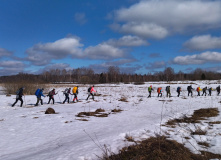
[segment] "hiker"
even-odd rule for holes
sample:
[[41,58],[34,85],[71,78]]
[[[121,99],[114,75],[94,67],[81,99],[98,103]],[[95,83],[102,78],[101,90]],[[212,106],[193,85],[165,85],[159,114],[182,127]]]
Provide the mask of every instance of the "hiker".
[[91,94],[93,101],[94,99],[94,92],[96,92],[94,88],[94,86],[90,87],[88,89],[88,96],[86,100],[88,100],[88,99],[90,96]]
[[181,96],[180,95],[181,89],[181,87],[177,87],[177,93],[178,93],[177,97]]
[[63,90],[63,92],[65,96],[65,100],[63,101],[63,105],[66,101],[67,99],[69,104],[69,98],[70,100],[69,95],[70,93],[71,95],[71,88],[68,89],[67,87],[64,92]]
[[205,87],[203,88],[203,92],[202,96],[203,96],[205,92],[205,97],[207,93],[206,94],[207,87]]
[[77,103],[78,101],[77,95],[78,93],[78,86],[75,86],[72,91],[72,92],[74,96],[73,102],[75,102],[75,98]]
[[162,87],[160,87],[157,89],[158,97],[160,97],[158,96],[162,97]]
[[211,96],[211,93],[213,89],[211,86],[209,89],[208,88],[209,94],[207,95]]
[[220,92],[220,85],[216,88],[217,92],[217,96],[219,96]]
[[56,95],[55,90],[54,88],[53,90],[51,90],[47,96],[49,96],[49,98],[48,105],[52,99],[53,103],[54,105],[54,95]]
[[41,101],[41,105],[43,105],[43,99],[42,101],[41,96],[45,97],[43,94],[43,92],[44,88],[40,89],[37,89],[35,93],[35,94],[37,97],[37,101],[35,105],[36,106],[38,106],[39,101]]
[[20,88],[16,93],[16,100],[12,105],[13,108],[14,106],[18,101],[19,99],[21,102],[20,106],[21,108],[23,104],[23,100],[22,97],[24,94],[23,95],[23,90],[26,88],[24,87]]
[[151,84],[149,88],[148,86],[148,90],[149,94],[148,98],[151,97],[151,93],[153,90],[152,86]]
[[201,91],[203,90],[199,87],[198,86],[196,90],[198,94],[197,96],[200,96],[200,91]]
[[167,97],[171,97],[170,88],[170,86],[168,86],[166,87]]
[[191,85],[187,87],[188,95],[188,97],[191,92],[191,97],[193,95],[192,90],[192,88],[193,90],[192,85]]

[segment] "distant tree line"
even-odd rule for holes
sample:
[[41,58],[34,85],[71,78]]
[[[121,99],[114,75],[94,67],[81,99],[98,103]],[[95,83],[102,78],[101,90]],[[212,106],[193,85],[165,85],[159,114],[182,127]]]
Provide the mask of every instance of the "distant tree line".
[[16,75],[10,76],[0,76],[0,83],[13,83],[17,82],[22,83],[26,82],[33,83],[59,83],[64,82],[69,83],[80,83],[84,84],[88,83],[92,84],[101,83],[118,83],[120,82],[125,83],[136,82],[141,83],[139,82],[158,81],[174,81],[193,80],[191,81],[198,80],[216,80],[221,79],[221,74],[216,72],[207,71],[200,69],[196,69],[190,73],[185,73],[181,71],[175,73],[173,68],[169,67],[162,71],[153,73],[155,74],[150,73],[142,75],[140,74],[131,74],[121,73],[119,67],[115,66],[110,66],[107,71],[99,74],[95,73],[93,69],[87,68],[80,68],[69,70],[52,69],[41,74],[37,75],[32,74],[20,73]]

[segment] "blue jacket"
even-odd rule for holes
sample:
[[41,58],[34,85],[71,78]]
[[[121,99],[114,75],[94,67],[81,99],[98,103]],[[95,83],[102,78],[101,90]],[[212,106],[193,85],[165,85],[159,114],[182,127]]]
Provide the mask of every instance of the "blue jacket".
[[41,89],[39,93],[37,96],[37,98],[41,98],[41,96],[46,97],[43,95],[43,91]]

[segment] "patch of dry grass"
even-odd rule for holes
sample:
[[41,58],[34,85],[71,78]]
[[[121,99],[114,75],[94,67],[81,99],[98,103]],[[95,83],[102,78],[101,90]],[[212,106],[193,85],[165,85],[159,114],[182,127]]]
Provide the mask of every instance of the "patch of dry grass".
[[218,116],[219,113],[218,108],[205,108],[207,109],[203,109],[195,110],[192,116],[190,117],[186,117],[186,116],[180,119],[176,119],[170,120],[165,124],[168,125],[173,126],[178,123],[200,123],[200,120],[204,120],[209,117],[214,117]]
[[167,140],[165,136],[161,136],[159,137],[152,137],[137,144],[123,148],[118,154],[111,153],[111,155],[109,156],[105,156],[100,159],[105,160],[204,160],[209,159],[203,155],[205,154],[200,155],[194,154],[191,152],[181,144],[173,140]]
[[122,98],[118,100],[120,101],[125,102],[128,102],[126,97],[120,97]]

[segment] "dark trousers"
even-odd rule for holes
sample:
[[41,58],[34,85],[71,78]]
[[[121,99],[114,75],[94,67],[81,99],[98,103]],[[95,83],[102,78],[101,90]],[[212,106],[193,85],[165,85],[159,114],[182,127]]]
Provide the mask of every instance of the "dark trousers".
[[42,101],[41,97],[37,97],[37,101],[35,105],[36,106],[38,106],[39,100],[41,103],[42,106],[43,104],[43,99]]
[[162,93],[158,93],[158,98],[159,96],[162,97]]
[[151,91],[149,91],[149,96],[147,97],[151,97]]
[[200,96],[200,92],[198,90],[198,95],[196,96]]
[[221,91],[217,91],[217,95],[219,96],[220,92]]
[[92,93],[88,93],[88,96],[86,100],[88,100],[88,99],[90,96],[91,94],[93,101],[94,99],[94,95]]
[[169,92],[167,92],[167,97],[171,97],[171,93]]
[[52,99],[53,103],[54,105],[54,97],[53,96],[49,96],[49,98],[48,105]]
[[23,104],[23,100],[22,97],[19,97],[15,99],[17,100],[13,103],[15,104],[12,104],[12,107],[14,107],[14,106],[18,101],[19,99],[21,102],[20,106],[21,108]]
[[188,91],[188,97],[191,92],[191,97],[193,93],[192,92],[192,91]]
[[203,91],[202,97],[204,94],[204,92],[206,97],[206,91]]
[[179,94],[177,95],[179,98],[180,94],[180,91],[176,92]]
[[65,103],[67,99],[69,104],[69,95],[67,95],[69,94],[65,95],[65,100],[62,102]]

